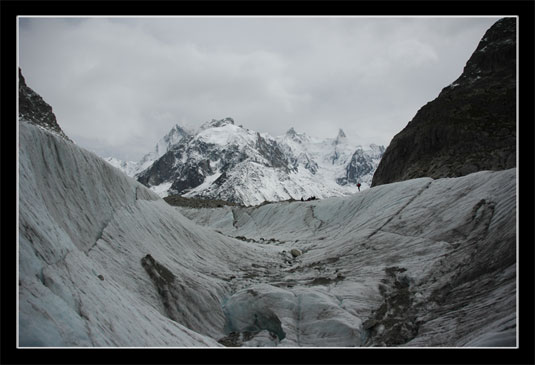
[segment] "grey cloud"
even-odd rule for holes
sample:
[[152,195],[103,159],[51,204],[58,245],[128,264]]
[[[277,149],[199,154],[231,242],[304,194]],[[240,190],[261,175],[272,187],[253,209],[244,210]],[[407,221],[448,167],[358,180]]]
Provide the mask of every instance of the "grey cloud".
[[19,61],[28,83],[52,105],[62,127],[68,135],[88,149],[126,159],[139,159],[176,122],[194,126],[214,118],[232,117],[246,127],[275,135],[283,134],[290,126],[316,136],[336,135],[338,128],[343,128],[350,137],[359,137],[362,142],[388,144],[391,138],[403,128],[421,106],[435,97],[441,89],[459,76],[464,65],[484,33],[498,18],[375,18],[343,17],[333,18],[205,17],[117,18],[21,18],[20,23]]

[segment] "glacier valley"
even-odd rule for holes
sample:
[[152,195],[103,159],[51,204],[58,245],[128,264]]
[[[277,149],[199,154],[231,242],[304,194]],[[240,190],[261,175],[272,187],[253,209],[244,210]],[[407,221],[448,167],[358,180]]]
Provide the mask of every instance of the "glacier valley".
[[155,193],[89,151],[39,127],[22,121],[19,127],[19,220],[18,247],[19,263],[18,340],[21,347],[360,347],[514,347],[517,342],[516,168],[496,172],[482,171],[458,178],[420,178],[370,188],[349,196],[321,200],[271,203],[255,207],[229,207],[198,209],[171,207]]

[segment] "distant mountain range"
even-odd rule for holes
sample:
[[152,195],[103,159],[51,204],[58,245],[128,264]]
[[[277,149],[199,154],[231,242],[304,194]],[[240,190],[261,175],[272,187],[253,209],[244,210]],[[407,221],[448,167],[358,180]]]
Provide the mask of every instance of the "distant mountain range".
[[231,117],[204,123],[197,131],[191,131],[176,125],[159,141],[153,150],[137,162],[124,162],[111,157],[105,160],[123,171],[162,196],[173,195],[210,199],[219,199],[246,205],[256,205],[266,201],[278,201],[292,199],[322,198],[352,194],[358,191],[357,182],[364,189],[370,186],[373,174],[386,148],[377,145],[359,146],[349,140],[341,129],[335,138],[315,138],[290,128],[285,135],[275,137],[236,125]]

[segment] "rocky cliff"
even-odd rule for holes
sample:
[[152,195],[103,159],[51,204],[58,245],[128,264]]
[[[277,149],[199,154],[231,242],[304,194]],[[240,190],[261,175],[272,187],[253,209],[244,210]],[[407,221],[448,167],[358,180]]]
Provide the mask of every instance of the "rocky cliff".
[[71,141],[57,123],[56,117],[50,105],[44,101],[42,97],[29,87],[27,85],[19,67],[19,119],[28,121],[32,123],[40,126],[59,135],[67,140]]
[[497,22],[487,31],[467,63],[461,76],[451,84],[443,89],[437,98],[423,106],[405,128],[395,136],[385,152],[372,180],[372,186],[420,177],[456,177],[483,170],[500,170],[516,167],[516,18],[503,18]]

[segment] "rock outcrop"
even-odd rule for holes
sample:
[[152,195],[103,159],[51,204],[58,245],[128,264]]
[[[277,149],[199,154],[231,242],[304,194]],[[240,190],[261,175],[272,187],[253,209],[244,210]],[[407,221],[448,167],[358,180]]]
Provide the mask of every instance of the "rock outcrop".
[[444,88],[436,99],[423,106],[405,128],[395,136],[385,152],[372,180],[373,186],[421,177],[430,177],[434,178],[463,176],[476,171],[509,169],[516,166],[516,18],[503,18],[497,22],[487,31],[467,63],[461,76],[450,85]]
[[62,130],[57,122],[56,117],[50,105],[44,101],[42,97],[29,87],[27,85],[19,67],[19,119],[28,121],[32,123],[40,126],[59,135],[65,139],[72,142],[66,134]]

